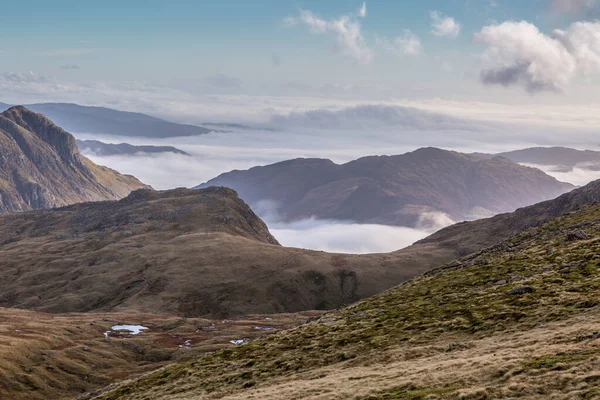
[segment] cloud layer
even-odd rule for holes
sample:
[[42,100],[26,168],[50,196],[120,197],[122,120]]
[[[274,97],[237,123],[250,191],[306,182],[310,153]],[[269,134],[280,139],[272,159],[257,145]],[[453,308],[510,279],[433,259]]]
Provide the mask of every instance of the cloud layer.
[[486,45],[487,49],[483,55],[483,62],[487,65],[481,72],[480,77],[483,84],[509,86],[520,86],[530,93],[546,91],[560,92],[566,90],[577,74],[592,74],[600,71],[600,22],[575,22],[566,30],[555,30],[549,35],[543,33],[534,25],[526,21],[516,22],[509,21],[499,24],[487,26],[474,36],[478,44]]
[[427,231],[409,228],[369,224],[358,224],[347,222],[309,219],[288,224],[268,224],[270,231],[278,240],[284,246],[326,251],[331,252],[356,254],[375,253],[386,253],[404,248],[429,235]]

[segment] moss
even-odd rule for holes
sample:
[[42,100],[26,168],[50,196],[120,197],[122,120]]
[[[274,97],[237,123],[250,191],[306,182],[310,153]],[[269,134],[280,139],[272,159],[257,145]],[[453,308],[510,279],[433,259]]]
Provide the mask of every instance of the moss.
[[[336,312],[332,312],[302,327],[216,353],[207,358],[201,358],[188,366],[198,378],[184,382],[199,393],[218,391],[237,390],[249,381],[258,387],[273,378],[341,363],[354,363],[361,359],[383,359],[388,348],[431,343],[442,335],[471,334],[486,336],[524,330],[541,323],[564,320],[600,305],[600,269],[597,262],[589,259],[590,253],[600,253],[600,225],[591,224],[585,229],[591,240],[564,242],[564,231],[575,225],[600,218],[600,204],[585,210],[558,219],[536,229],[535,234],[527,232],[508,240],[509,246],[498,246],[459,260],[459,264],[446,265],[395,288]],[[521,371],[566,369],[597,355],[595,349],[575,353],[550,355],[524,361]],[[388,399],[451,398],[460,387],[422,388],[404,386],[375,394],[373,399]],[[155,373],[135,381],[137,391],[142,386],[149,390],[161,378]],[[535,291],[518,295],[508,295],[509,290],[521,286],[531,286]],[[473,260],[485,256],[486,265],[478,264]],[[179,385],[177,379],[172,375],[167,378],[174,385]],[[496,284],[506,280],[509,284]],[[554,253],[549,256],[550,247]]]

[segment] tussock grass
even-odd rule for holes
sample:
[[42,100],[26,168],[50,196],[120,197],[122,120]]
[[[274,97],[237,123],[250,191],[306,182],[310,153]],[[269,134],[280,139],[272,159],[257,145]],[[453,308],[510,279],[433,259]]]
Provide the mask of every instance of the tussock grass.
[[[600,331],[598,308],[600,300],[600,204],[568,215],[509,239],[497,245],[431,271],[398,287],[335,312],[326,314],[316,321],[239,347],[228,349],[184,363],[169,366],[101,394],[100,399],[125,399],[268,398],[443,399],[452,398],[465,399],[524,398],[532,399],[593,398],[597,395],[599,341],[594,333]],[[585,230],[590,239],[568,241],[567,231]]]

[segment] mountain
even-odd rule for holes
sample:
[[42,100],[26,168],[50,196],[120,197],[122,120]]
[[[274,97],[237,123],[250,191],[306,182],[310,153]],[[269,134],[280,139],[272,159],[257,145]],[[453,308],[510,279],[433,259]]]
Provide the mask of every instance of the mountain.
[[68,131],[78,133],[87,133],[106,134],[122,136],[158,138],[167,138],[185,136],[194,136],[208,133],[213,130],[198,126],[181,124],[171,122],[139,113],[126,112],[102,107],[90,107],[67,103],[41,103],[37,104],[25,105],[28,109],[43,114]]
[[345,398],[360,399],[585,399],[598,398],[599,319],[600,257],[600,204],[596,203],[513,237],[477,253],[440,267],[388,291],[325,315],[299,327],[170,366],[85,397],[104,400],[220,398],[225,399],[301,399]]
[[13,211],[20,211],[61,206],[78,202],[118,199],[126,196],[133,190],[146,187],[134,177],[127,175],[122,175],[111,169],[96,165],[80,154],[74,137],[40,114],[36,114],[21,106],[16,106],[0,114],[0,212]]
[[449,250],[431,254],[428,246],[395,255],[378,254],[365,256],[338,254],[281,247],[266,226],[231,189],[213,187],[200,190],[180,189],[161,192],[139,189],[120,201],[84,203],[61,208],[0,215],[0,259],[4,260],[0,272],[0,307],[13,307],[49,312],[131,311],[169,313],[173,315],[227,317],[257,313],[294,312],[305,310],[335,308],[386,289],[446,260]]
[[81,152],[101,156],[128,155],[135,155],[139,153],[171,153],[185,155],[189,155],[189,154],[181,150],[171,146],[132,145],[127,143],[111,144],[95,140],[81,140],[77,139],[77,145]]
[[499,156],[507,158],[515,162],[520,163],[550,166],[555,166],[560,170],[568,172],[577,166],[584,168],[596,170],[600,169],[600,151],[584,150],[580,150],[563,147],[535,147],[495,154],[475,153],[484,157],[490,157]]
[[200,188],[214,185],[230,187],[236,190],[244,200],[257,209],[263,208],[267,199],[282,219],[291,220],[313,217],[325,219],[351,220],[363,223],[374,223],[409,226],[417,226],[424,213],[445,213],[455,220],[471,219],[509,211],[555,197],[572,189],[572,185],[560,182],[539,170],[521,166],[503,157],[485,158],[432,148],[424,148],[404,155],[366,157],[341,165],[325,159],[296,159],[242,171],[237,170],[223,174],[197,187]]
[[117,201],[79,204],[57,209],[0,215],[0,259],[6,260],[0,270],[0,307],[14,307],[49,312],[124,311],[164,312],[174,315],[226,317],[256,313],[294,312],[315,309],[332,309],[380,292],[446,262],[476,252],[565,213],[572,212],[600,200],[600,180],[552,200],[487,219],[453,225],[407,248],[387,254],[355,255],[326,253],[279,246],[264,224],[233,190],[213,187],[199,190],[180,189],[162,192],[147,190],[136,191],[123,200]]

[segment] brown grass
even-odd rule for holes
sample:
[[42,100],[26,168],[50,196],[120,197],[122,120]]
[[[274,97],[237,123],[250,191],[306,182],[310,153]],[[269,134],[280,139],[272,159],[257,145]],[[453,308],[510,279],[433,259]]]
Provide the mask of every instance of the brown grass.
[[[161,315],[130,313],[47,314],[11,309],[0,309],[0,400],[23,399],[66,399],[157,368],[168,363],[190,359],[205,353],[215,351],[232,346],[230,340],[245,339],[255,339],[304,322],[309,318],[316,316],[319,312],[308,312],[299,314],[255,315],[233,320],[212,320],[193,318],[180,318]],[[136,336],[113,331],[107,339],[103,334],[116,324],[142,324],[150,329]],[[256,330],[256,326],[274,328],[268,331]]]

